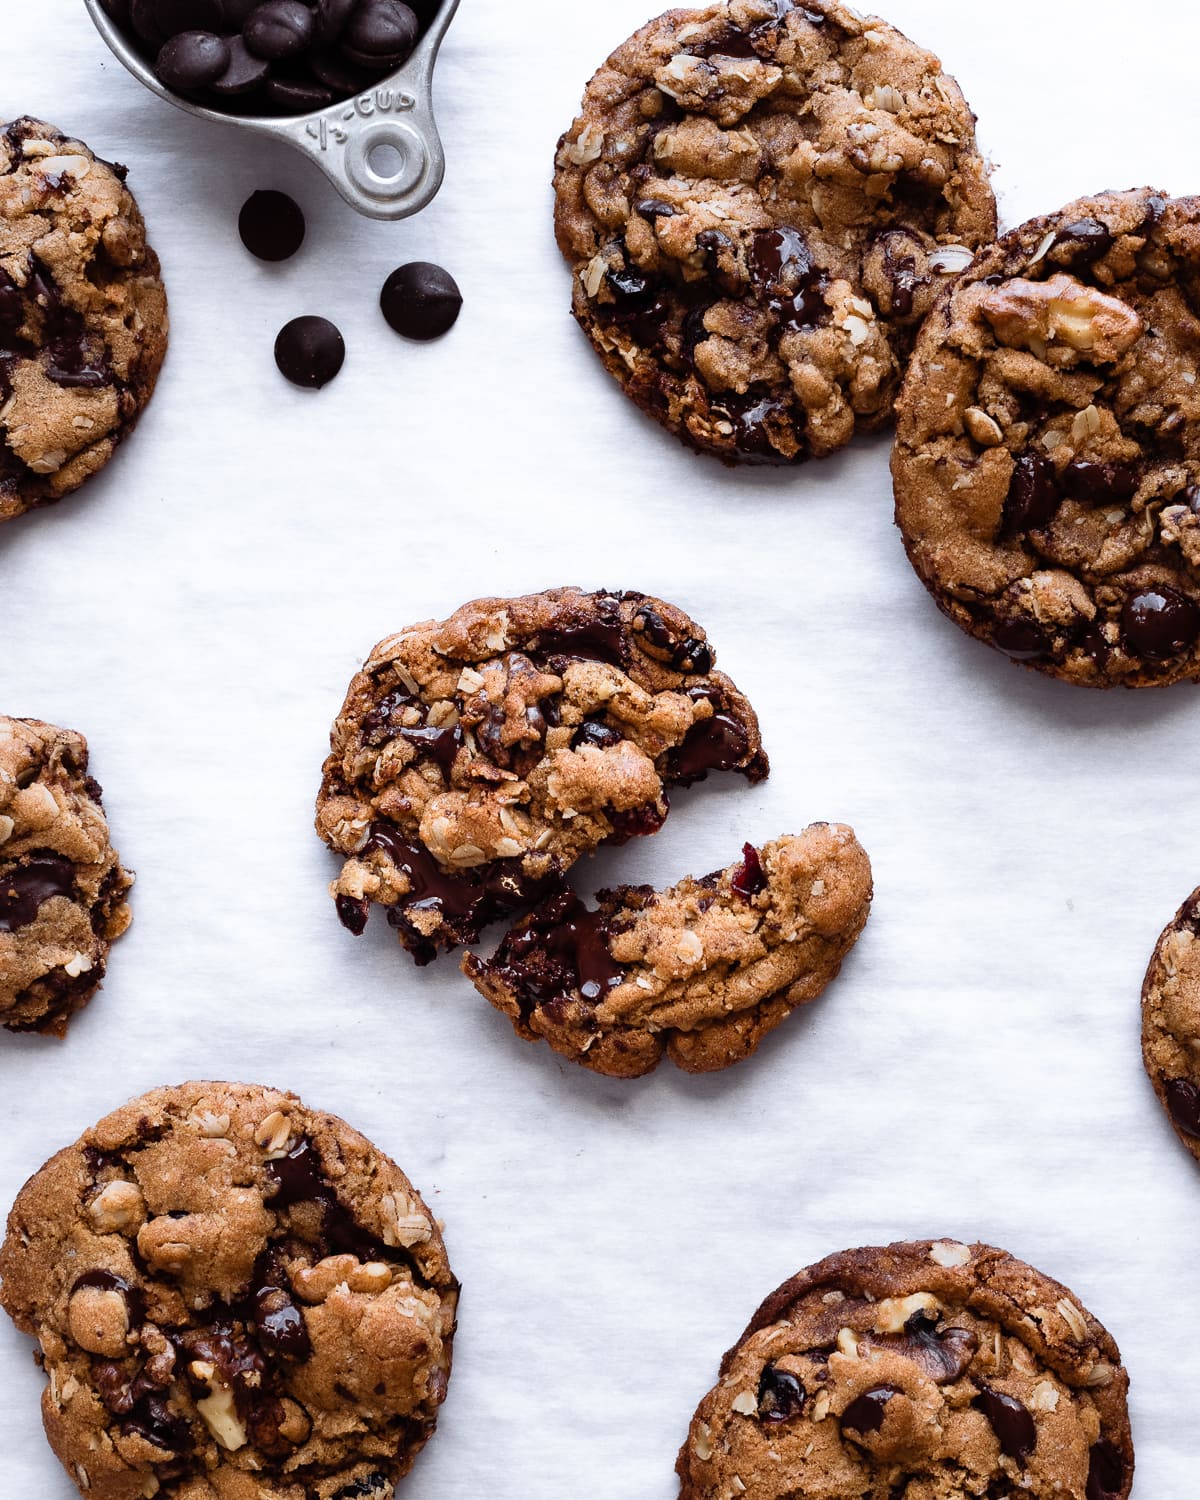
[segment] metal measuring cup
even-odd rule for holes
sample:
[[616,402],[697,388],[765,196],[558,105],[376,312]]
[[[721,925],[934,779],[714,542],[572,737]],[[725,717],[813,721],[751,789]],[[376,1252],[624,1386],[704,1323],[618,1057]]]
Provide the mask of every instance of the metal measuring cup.
[[[286,143],[313,159],[345,200],[360,213],[379,220],[399,220],[420,211],[437,193],[444,177],[445,156],[433,113],[432,96],[433,71],[441,43],[460,0],[442,0],[439,10],[409,59],[396,71],[361,94],[318,111],[295,117],[236,116],[198,105],[166,88],[104,10],[100,0],[83,0],[94,23],[115,56],[149,89],[175,106],[199,118],[242,128]],[[377,152],[395,165],[381,171]]]

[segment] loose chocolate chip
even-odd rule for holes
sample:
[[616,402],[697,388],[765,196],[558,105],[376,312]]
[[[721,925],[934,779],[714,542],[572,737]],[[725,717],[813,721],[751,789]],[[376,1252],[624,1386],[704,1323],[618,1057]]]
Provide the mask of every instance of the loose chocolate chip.
[[101,0],[101,5],[106,14],[119,26],[124,27],[128,25],[130,20],[130,0]]
[[1018,1399],[983,1386],[973,1404],[983,1413],[994,1432],[1002,1452],[1009,1457],[1022,1463],[1034,1452],[1037,1442],[1037,1431],[1034,1417]]
[[786,1422],[802,1414],[807,1397],[804,1386],[796,1376],[769,1363],[763,1371],[758,1390],[758,1415],[761,1421],[776,1423]]
[[842,1414],[841,1425],[864,1435],[879,1431],[884,1423],[887,1404],[897,1392],[895,1388],[888,1386],[880,1386],[867,1391],[855,1399]]
[[1018,457],[1015,463],[1002,513],[1000,537],[1010,537],[1048,525],[1058,510],[1061,498],[1057,487],[1054,466],[1046,457],[1027,450]]
[[322,388],[336,377],[345,362],[345,346],[341,333],[333,323],[320,316],[303,316],[290,321],[278,335],[275,346],[275,360],[282,374],[295,385],[312,389]]
[[255,1296],[255,1318],[258,1340],[271,1354],[292,1359],[305,1359],[311,1351],[310,1339],[303,1315],[286,1291],[271,1285],[260,1289]]
[[278,262],[288,259],[300,249],[305,237],[306,228],[304,216],[298,204],[287,194],[273,190],[261,190],[254,193],[247,199],[239,215],[238,228],[243,243],[249,252],[264,261]]
[[338,42],[359,0],[318,0],[315,28],[316,41],[321,45],[329,47]]
[[269,78],[266,84],[266,97],[279,115],[303,115],[326,108],[335,102],[333,91],[317,83],[301,80],[278,78]]
[[300,0],[265,0],[250,15],[243,28],[243,37],[251,52],[270,61],[279,61],[298,56],[307,48],[313,39],[314,25],[314,13]]
[[1191,649],[1200,634],[1200,607],[1192,599],[1169,587],[1163,586],[1140,591],[1127,599],[1121,612],[1121,633],[1126,646],[1135,655],[1154,660],[1166,659]]
[[1028,659],[1046,654],[1050,647],[1050,638],[1042,627],[1035,621],[1026,617],[996,618],[992,626],[992,640],[997,647],[1015,659]]
[[1141,479],[1132,465],[1117,463],[1101,463],[1082,460],[1074,460],[1068,464],[1061,477],[1061,486],[1066,495],[1080,502],[1096,506],[1125,504],[1132,499],[1138,488]]
[[1113,237],[1106,225],[1094,218],[1083,218],[1064,226],[1059,232],[1055,241],[1056,246],[1070,246],[1074,263],[1090,264],[1106,253],[1112,247]]
[[382,289],[380,304],[385,320],[394,331],[410,339],[427,341],[444,335],[456,322],[464,300],[454,279],[441,267],[429,262],[413,262],[400,267],[389,275]]
[[1089,1470],[1086,1488],[1086,1500],[1117,1500],[1125,1487],[1126,1467],[1124,1458],[1114,1444],[1106,1439],[1102,1439],[1090,1449]]
[[748,901],[765,889],[768,884],[757,849],[751,843],[745,843],[743,850],[743,862],[735,871],[731,879],[731,887],[735,893],[743,899]]
[[260,87],[269,76],[271,64],[251,53],[241,35],[229,38],[230,63],[224,74],[210,85],[213,92],[222,97],[234,97],[247,94]]
[[227,30],[240,30],[262,0],[222,0]]
[[1200,1088],[1186,1078],[1166,1082],[1167,1108],[1172,1119],[1181,1131],[1194,1138],[1200,1139]]
[[70,860],[56,856],[46,855],[0,873],[0,932],[15,932],[35,922],[42,904],[56,896],[72,897],[74,890],[74,867]]
[[351,62],[366,66],[382,61],[397,65],[409,56],[417,40],[420,28],[417,16],[403,0],[361,0],[344,29],[341,39],[341,49]]
[[160,49],[154,69],[161,82],[174,91],[184,93],[194,91],[214,82],[225,74],[231,61],[229,43],[222,37],[206,31],[185,31],[174,36]]

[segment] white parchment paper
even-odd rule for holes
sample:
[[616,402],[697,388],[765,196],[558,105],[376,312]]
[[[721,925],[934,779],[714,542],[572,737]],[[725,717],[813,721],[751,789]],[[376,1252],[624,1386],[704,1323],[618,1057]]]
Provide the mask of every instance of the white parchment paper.
[[[1192,1494],[1200,1384],[1200,1179],[1156,1105],[1139,1061],[1139,984],[1157,932],[1198,881],[1195,690],[1090,695],[1021,671],[944,623],[909,569],[893,526],[885,439],[799,473],[728,472],[664,436],[620,397],[568,317],[568,282],[549,231],[551,153],[593,68],[647,16],[648,1],[464,0],[439,64],[438,96],[449,166],[444,192],[418,219],[388,227],[356,218],[302,159],[176,112],[147,93],[108,55],[78,0],[5,1],[0,29],[0,116],[39,113],[130,167],[172,294],[173,342],[160,390],[134,440],[84,494],[0,532],[0,708],[84,730],[121,852],[138,874],[134,927],[113,953],[108,982],[64,1043],[0,1035],[0,1207],[50,1154],[126,1096],[194,1076],[270,1081],[344,1115],[398,1159],[442,1216],[464,1295],[454,1377],[439,1433],[402,1490],[406,1500],[671,1500],[674,1456],[694,1406],[760,1298],[797,1268],[835,1249],[913,1236],[979,1237],[1005,1246],[1067,1282],[1117,1336],[1131,1372],[1140,1500]],[[774,775],[756,790],[724,777],[680,797],[662,834],[592,861],[581,880],[668,881],[725,864],[739,847],[823,818],[851,821],[875,861],[876,910],[839,983],[727,1075],[692,1080],[667,1068],[636,1085],[597,1078],[519,1041],[447,961],[416,972],[378,918],[358,943],[339,928],[324,889],[334,867],[310,826],[327,729],[359,660],[384,633],[474,598],[567,583],[652,590],[691,609],[760,713]],[[941,54],[977,109],[1008,225],[1088,191],[1153,182],[1175,193],[1200,190],[1195,11],[1164,0],[1076,5],[1010,0],[1001,8],[892,0],[888,18]],[[30,1343],[0,1326],[0,1497],[66,1500],[76,1493],[43,1443]],[[425,348],[392,337],[375,306],[386,273],[414,257],[440,260],[459,278],[467,305],[451,336]],[[314,311],[340,323],[350,352],[340,380],[314,396],[277,377],[270,348],[284,320]],[[304,253],[278,269],[253,263],[236,239],[236,212],[250,190],[289,189],[309,215]]]

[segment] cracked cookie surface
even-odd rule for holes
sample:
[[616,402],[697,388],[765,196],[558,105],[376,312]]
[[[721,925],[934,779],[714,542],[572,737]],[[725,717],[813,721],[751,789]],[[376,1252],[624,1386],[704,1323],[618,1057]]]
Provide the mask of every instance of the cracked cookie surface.
[[46,1164],[24,1187],[12,1211],[0,1259],[0,1302],[22,1331],[37,1338],[48,1381],[41,1407],[48,1440],[75,1483],[95,1500],[387,1500],[433,1430],[448,1383],[458,1290],[437,1225],[412,1185],[396,1165],[344,1122],[272,1089],[230,1083],[192,1083],[151,1092],[112,1113]]
[[799,1274],[768,1297],[722,1365],[719,1384],[703,1399],[677,1461],[681,1500],[720,1500],[745,1493],[757,1500],[1004,1500],[1126,1500],[1133,1481],[1133,1452],[1127,1408],[1128,1378],[1112,1338],[1063,1286],[999,1249],[950,1241],[925,1241],[838,1253]]
[[88,774],[89,752],[83,735],[35,720],[0,717],[0,1024],[10,1030],[65,1034],[71,1016],[89,1000],[103,980],[110,944],[124,933],[132,920],[126,898],[133,881],[112,846],[98,783]]
[[147,243],[143,218],[124,181],[124,170],[97,158],[86,145],[39,121],[23,117],[0,127],[0,523],[62,498],[104,467],[151,397],[167,346],[167,307],[157,257]]
[[488,598],[465,605],[446,621],[426,621],[381,641],[352,683],[333,730],[317,805],[316,831],[346,863],[331,889],[341,921],[354,934],[363,932],[372,902],[387,908],[388,921],[419,964],[430,961],[442,949],[475,940],[487,921],[535,904],[584,853],[658,830],[668,813],[668,788],[700,781],[712,770],[734,770],[757,782],[769,772],[753,709],[727,676],[714,670],[715,655],[700,626],[671,604],[637,593],[587,593],[568,588],[510,599]]
[[897,518],[911,562],[941,609],[964,630],[1041,672],[1085,686],[1155,686],[1200,675],[1200,198],[1173,200],[1148,189],[1079,199],[1057,214],[1029,221],[983,253],[931,314],[921,333],[900,402],[893,465]]
[[1142,992],[1142,1042],[1145,1067],[1157,1095],[1182,1143],[1200,1162],[1200,888],[1190,895],[1159,937],[1146,974]]
[[580,114],[558,145],[555,179],[557,239],[572,272],[573,313],[610,371],[639,406],[691,445],[732,462],[792,463],[832,453],[859,431],[885,425],[918,327],[940,284],[996,233],[995,204],[974,139],[974,116],[938,60],[879,19],[861,16],[833,0],[730,0],[659,16],[617,49],[588,85]]
[[509,1017],[518,1033],[529,1041],[546,1040],[555,1051],[599,1073],[632,1078],[649,1072],[666,1056],[685,1071],[697,1073],[725,1068],[754,1052],[766,1034],[798,1007],[816,998],[835,976],[866,922],[872,891],[870,862],[849,827],[816,823],[799,836],[780,838],[758,849],[747,843],[740,862],[706,877],[686,879],[661,893],[645,885],[600,892],[598,909],[591,911],[566,887],[506,935],[491,961],[467,955],[461,967],[483,996]]

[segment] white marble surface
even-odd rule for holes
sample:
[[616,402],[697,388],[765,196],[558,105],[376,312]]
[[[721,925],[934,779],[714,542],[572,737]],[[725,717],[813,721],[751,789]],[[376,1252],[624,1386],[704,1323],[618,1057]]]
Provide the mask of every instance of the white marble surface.
[[[465,1291],[454,1379],[440,1432],[401,1491],[407,1500],[486,1494],[493,1500],[670,1500],[674,1455],[693,1407],[759,1298],[796,1268],[840,1247],[930,1233],[998,1242],[1066,1281],[1119,1338],[1131,1372],[1141,1500],[1191,1493],[1197,1416],[1200,1180],[1157,1108],[1138,1057],[1138,985],[1157,932],[1200,876],[1195,837],[1195,691],[1090,696],[1021,671],[943,623],[908,568],[891,522],[886,439],[800,473],[733,473],[684,451],[625,404],[575,330],[549,224],[551,151],[592,68],[646,16],[647,0],[590,6],[463,0],[437,75],[449,170],[442,196],[417,219],[394,227],[358,220],[301,159],[190,119],[148,95],[107,55],[78,0],[8,1],[0,46],[1,113],[38,112],[128,165],[170,283],[174,341],[160,390],[135,439],[87,493],[0,533],[0,707],[84,729],[122,853],[138,873],[133,930],[114,953],[107,985],[64,1043],[0,1036],[0,1205],[48,1155],[119,1100],[158,1083],[205,1075],[269,1080],[343,1114],[399,1159],[437,1208]],[[759,710],[775,774],[757,790],[727,778],[680,797],[662,835],[595,860],[582,879],[667,880],[724,864],[738,846],[826,817],[852,821],[875,860],[876,911],[838,986],[730,1074],[696,1080],[666,1071],[634,1085],[597,1079],[516,1040],[451,963],[415,972],[379,920],[357,944],[339,929],[324,890],[333,866],[309,826],[327,728],[359,659],[383,633],[476,596],[569,583],[654,590],[692,609]],[[1001,9],[893,0],[888,17],[941,54],[977,109],[1008,224],[1094,189],[1153,181],[1176,193],[1197,189],[1196,15],[1175,4],[1069,6],[1011,0]],[[0,1327],[0,1496],[64,1500],[75,1493],[42,1441],[30,1344]],[[380,322],[374,301],[386,272],[410,258],[439,259],[459,278],[467,303],[453,335],[430,348],[402,344]],[[276,329],[305,311],[334,317],[350,347],[344,375],[319,396],[285,387],[270,358]],[[249,261],[233,228],[243,197],[265,185],[291,189],[310,217],[304,254],[276,270]]]

